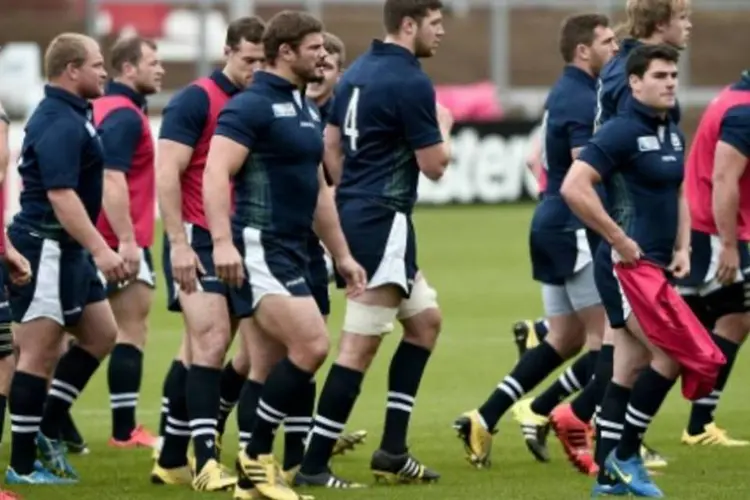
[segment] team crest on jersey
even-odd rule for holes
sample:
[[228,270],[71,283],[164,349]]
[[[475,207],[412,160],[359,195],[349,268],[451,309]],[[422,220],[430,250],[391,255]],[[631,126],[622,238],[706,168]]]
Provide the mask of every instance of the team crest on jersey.
[[657,151],[660,149],[660,144],[659,139],[655,136],[642,136],[638,138],[638,147],[640,152]]
[[670,136],[671,144],[674,150],[677,151],[682,151],[683,147],[682,142],[678,134],[674,132],[672,132]]
[[293,103],[289,102],[287,103],[276,103],[272,105],[272,112],[276,118],[291,117],[297,116],[297,112]]

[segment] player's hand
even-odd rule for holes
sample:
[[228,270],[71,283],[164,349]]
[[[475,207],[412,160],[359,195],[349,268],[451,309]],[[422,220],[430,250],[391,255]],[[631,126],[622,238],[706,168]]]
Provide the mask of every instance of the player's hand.
[[668,267],[668,271],[676,278],[680,279],[688,276],[690,272],[690,252],[686,249],[675,250],[672,260]]
[[367,283],[367,274],[360,264],[350,255],[334,262],[339,273],[346,283],[346,293],[347,297],[354,297],[359,295],[365,291]]
[[32,275],[30,264],[27,259],[12,247],[6,248],[5,261],[8,270],[11,283],[17,286],[22,286],[30,282]]
[[171,245],[170,257],[173,279],[178,284],[180,291],[187,294],[191,294],[197,290],[197,285],[198,273],[205,274],[205,270],[193,249],[186,242]]
[[739,266],[739,254],[737,244],[731,245],[722,245],[722,246],[719,256],[719,260],[716,278],[720,284],[726,286],[735,282]]
[[128,269],[128,279],[132,280],[136,278],[140,269],[141,256],[141,252],[134,240],[120,242],[118,252],[125,262]]
[[101,271],[107,281],[111,283],[119,283],[127,280],[129,275],[128,268],[123,258],[116,252],[108,247],[105,247],[104,249],[94,254],[93,255],[96,267]]
[[454,118],[452,114],[449,109],[439,103],[436,103],[436,107],[437,119],[440,126],[445,129],[450,130],[453,126],[454,122]]
[[232,241],[228,240],[217,243],[214,243],[213,258],[217,276],[220,280],[224,282],[229,286],[236,288],[240,288],[243,284],[245,279],[244,264],[241,255]]
[[612,249],[616,252],[620,262],[626,265],[634,265],[642,256],[642,251],[636,242],[632,239],[626,236],[612,243]]

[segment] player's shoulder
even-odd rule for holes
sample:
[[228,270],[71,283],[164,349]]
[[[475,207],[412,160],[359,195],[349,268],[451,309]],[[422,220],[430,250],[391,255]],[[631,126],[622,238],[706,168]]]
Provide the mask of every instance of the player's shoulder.
[[562,75],[552,88],[548,96],[546,103],[546,107],[552,112],[560,112],[564,116],[577,116],[584,114],[593,120],[597,101],[595,82],[588,84],[581,79],[571,78],[566,75]]
[[173,110],[177,108],[190,107],[195,107],[203,104],[207,105],[209,98],[208,94],[205,88],[197,84],[197,82],[192,82],[176,92],[173,97],[169,100],[165,110]]
[[594,140],[601,142],[605,142],[625,140],[635,137],[643,131],[644,127],[642,122],[626,114],[621,114],[611,118],[605,123],[601,127],[594,136]]
[[35,109],[26,124],[25,129],[26,134],[32,138],[41,136],[49,130],[54,129],[58,129],[63,130],[67,133],[77,132],[86,122],[85,118],[79,115],[67,106],[63,106],[49,99],[43,99]]

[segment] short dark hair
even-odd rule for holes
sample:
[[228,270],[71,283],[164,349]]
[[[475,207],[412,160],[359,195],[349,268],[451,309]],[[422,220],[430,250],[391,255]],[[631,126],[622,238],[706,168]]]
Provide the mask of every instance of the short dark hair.
[[139,63],[143,55],[143,46],[145,45],[154,50],[158,49],[154,41],[138,36],[127,36],[119,39],[115,42],[110,51],[111,65],[113,69],[117,74],[122,73],[124,65],[128,63],[135,66]]
[[595,37],[595,28],[600,27],[609,28],[609,18],[605,15],[593,13],[588,13],[570,16],[563,22],[560,34],[559,46],[560,52],[565,62],[570,63],[574,61],[577,46],[581,44],[589,47],[593,44]]
[[339,56],[339,68],[344,67],[346,58],[345,46],[342,40],[337,36],[329,32],[324,32],[324,47],[326,51],[330,54]]
[[663,44],[657,44],[655,45],[642,45],[634,49],[628,57],[626,64],[626,70],[628,77],[634,75],[642,78],[648,70],[653,60],[661,60],[671,62],[678,64],[680,55],[676,48]]
[[386,0],[384,5],[383,14],[384,27],[388,34],[397,34],[404,19],[410,17],[419,23],[423,19],[428,15],[430,11],[443,9],[443,2],[440,0]]
[[265,23],[260,17],[254,16],[246,16],[232,21],[228,26],[226,34],[225,45],[235,51],[243,40],[255,44],[260,44],[265,30]]
[[267,63],[272,65],[278,56],[280,47],[285,44],[289,45],[295,51],[298,49],[304,38],[311,34],[320,33],[324,33],[324,28],[322,22],[315,17],[305,12],[299,11],[285,10],[278,13],[271,18],[268,23],[262,39],[264,47],[264,53]]

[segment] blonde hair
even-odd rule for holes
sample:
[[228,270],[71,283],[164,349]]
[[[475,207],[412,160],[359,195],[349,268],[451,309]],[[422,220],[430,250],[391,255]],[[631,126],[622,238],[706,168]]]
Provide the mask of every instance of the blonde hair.
[[86,61],[88,57],[88,52],[87,43],[94,40],[87,36],[77,33],[62,33],[54,38],[47,47],[44,58],[44,64],[45,74],[48,79],[56,78],[62,75],[70,64],[79,69]]
[[627,20],[622,30],[627,36],[638,39],[643,39],[652,37],[660,24],[669,23],[674,16],[679,12],[689,7],[689,0],[627,0],[626,7]]

